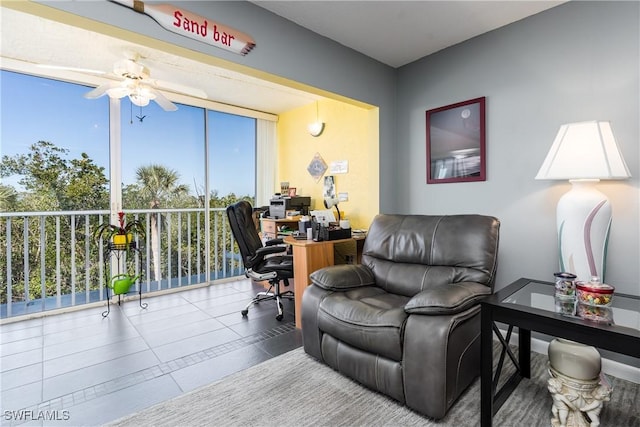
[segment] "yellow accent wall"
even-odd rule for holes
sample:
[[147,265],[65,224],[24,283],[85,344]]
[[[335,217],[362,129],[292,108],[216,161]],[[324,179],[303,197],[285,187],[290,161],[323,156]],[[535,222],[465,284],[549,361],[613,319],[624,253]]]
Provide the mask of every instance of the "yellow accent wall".
[[[332,175],[328,168],[324,176],[330,175],[334,176],[337,193],[348,192],[348,201],[340,202],[338,206],[343,215],[351,221],[352,228],[368,228],[375,215],[379,213],[379,131],[378,107],[365,108],[330,99],[324,99],[317,102],[279,115],[277,128],[278,146],[278,181],[288,181],[290,187],[296,187],[298,195],[311,196],[311,209],[324,209],[322,196],[324,179],[316,180],[307,172],[307,167],[317,152],[330,167],[331,161],[348,160],[348,173]],[[320,121],[325,123],[324,132],[318,137],[312,137],[307,130],[307,125],[316,120],[316,110]],[[280,191],[278,183],[274,192]]]

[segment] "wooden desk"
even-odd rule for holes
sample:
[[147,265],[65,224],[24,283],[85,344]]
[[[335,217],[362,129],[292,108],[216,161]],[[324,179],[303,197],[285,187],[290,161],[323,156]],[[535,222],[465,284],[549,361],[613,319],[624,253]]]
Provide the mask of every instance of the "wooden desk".
[[301,307],[302,295],[311,282],[309,278],[310,274],[319,269],[329,266],[334,265],[334,244],[356,241],[357,259],[359,263],[364,241],[364,237],[360,237],[345,239],[318,242],[306,240],[297,240],[290,236],[284,237],[284,242],[292,246],[294,269],[295,316],[295,323],[297,328],[301,328]]
[[275,219],[269,218],[261,218],[261,231],[263,236],[266,240],[270,240],[280,236],[278,232],[278,227],[285,225],[289,227],[293,231],[299,230],[298,229],[299,217],[294,218]]

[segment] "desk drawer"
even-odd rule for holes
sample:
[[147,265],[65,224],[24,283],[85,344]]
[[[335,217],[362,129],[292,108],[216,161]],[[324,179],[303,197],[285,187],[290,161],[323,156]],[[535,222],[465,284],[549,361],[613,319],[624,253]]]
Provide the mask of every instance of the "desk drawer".
[[275,235],[277,231],[276,228],[276,221],[262,220],[261,226],[263,231],[261,232]]

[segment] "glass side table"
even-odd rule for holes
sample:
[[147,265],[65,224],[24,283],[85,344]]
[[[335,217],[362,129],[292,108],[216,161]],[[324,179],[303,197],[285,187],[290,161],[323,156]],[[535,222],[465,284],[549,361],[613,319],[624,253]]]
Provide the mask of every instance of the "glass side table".
[[[481,426],[491,426],[493,416],[516,387],[522,378],[530,378],[531,330],[554,336],[563,338],[634,357],[640,358],[640,297],[616,293],[613,298],[610,313],[599,313],[598,322],[579,316],[576,307],[571,308],[556,304],[554,283],[522,278],[481,301]],[[508,379],[500,390],[496,389],[502,365],[500,362],[494,376],[493,367],[493,341],[494,333],[502,345],[501,361],[507,355],[516,367],[516,372]],[[515,356],[507,344],[514,327],[518,328],[519,357]],[[496,321],[509,326],[505,337],[496,325]]]

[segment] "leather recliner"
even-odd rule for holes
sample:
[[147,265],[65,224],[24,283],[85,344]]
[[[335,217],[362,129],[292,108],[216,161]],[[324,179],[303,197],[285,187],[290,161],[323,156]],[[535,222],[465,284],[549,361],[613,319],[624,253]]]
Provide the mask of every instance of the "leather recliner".
[[500,222],[494,217],[478,215],[427,216],[423,215],[378,215],[372,223],[364,244],[361,264],[325,267],[311,274],[311,285],[305,290],[302,300],[302,332],[305,351],[334,369],[368,387],[391,397],[420,413],[435,419],[441,419],[460,395],[480,373],[480,299],[492,293],[497,264]]

